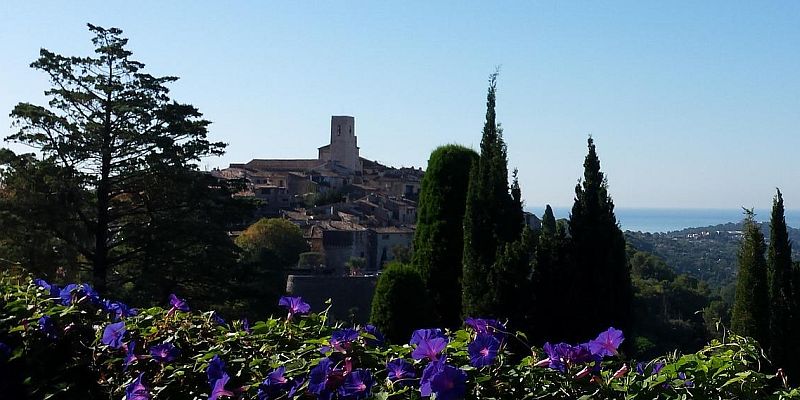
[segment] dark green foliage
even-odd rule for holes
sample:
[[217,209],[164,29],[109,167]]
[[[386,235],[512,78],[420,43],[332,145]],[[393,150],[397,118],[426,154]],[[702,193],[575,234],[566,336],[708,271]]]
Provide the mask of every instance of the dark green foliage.
[[538,241],[535,252],[535,266],[532,277],[532,289],[527,297],[533,302],[530,318],[534,321],[552,321],[557,323],[540,324],[529,331],[530,338],[536,343],[568,336],[565,326],[557,321],[564,319],[565,287],[565,274],[569,272],[572,259],[570,243],[564,229],[559,229],[551,208],[548,204],[542,219],[542,229],[537,239]]
[[752,210],[745,210],[744,229],[742,243],[738,254],[739,266],[735,300],[732,312],[731,328],[736,334],[753,337],[767,349],[769,345],[769,291],[767,281],[767,267],[764,254],[766,249],[764,238],[755,222]]
[[[159,231],[168,225],[183,222],[183,207],[202,206],[204,215],[226,215],[211,210],[224,206],[212,203],[208,198],[190,199],[190,203],[178,202],[171,196],[184,190],[194,193],[198,190],[196,177],[185,186],[184,177],[197,169],[195,163],[203,157],[222,154],[225,144],[210,142],[207,137],[209,123],[195,107],[170,100],[166,84],[176,81],[176,77],[154,77],[143,71],[144,64],[133,60],[119,29],[106,29],[89,24],[89,29],[94,35],[95,55],[87,57],[67,57],[42,49],[39,59],[30,66],[46,73],[54,86],[45,93],[50,99],[47,107],[24,103],[17,104],[10,115],[19,130],[7,139],[39,149],[43,171],[55,169],[55,173],[68,177],[57,189],[66,197],[54,199],[46,196],[38,209],[50,208],[52,199],[70,208],[62,211],[69,230],[58,224],[43,224],[34,219],[30,224],[42,228],[42,232],[79,255],[78,262],[90,272],[92,282],[101,293],[108,294],[109,279],[122,269],[134,270],[134,261],[159,255],[145,252],[154,247],[161,251],[164,238]],[[230,254],[229,242],[179,244],[180,255],[187,247],[204,248],[212,255],[218,243],[224,247],[218,254]],[[24,195],[28,199],[42,198],[41,191],[49,188],[32,184],[19,186],[40,194]],[[182,208],[176,215],[170,212],[177,204]],[[199,217],[198,213],[191,213],[190,218]],[[173,185],[167,189],[158,185]]]
[[629,248],[628,252],[630,261],[633,290],[633,321],[630,332],[636,343],[649,343],[647,347],[634,346],[634,355],[638,358],[651,358],[658,354],[675,350],[683,352],[694,352],[701,348],[707,341],[706,323],[702,312],[710,303],[711,293],[707,285],[703,282],[684,274],[678,275],[662,260],[648,253]]
[[769,324],[770,338],[770,356],[775,365],[792,370],[797,363],[795,359],[798,354],[796,340],[792,331],[792,319],[796,313],[793,302],[791,245],[788,236],[784,213],[783,197],[779,189],[773,201],[770,225],[770,239],[767,254],[767,268],[770,320]]
[[299,254],[298,268],[307,269],[314,269],[324,267],[325,262],[325,258],[324,253],[318,252],[304,252]]
[[497,123],[495,110],[497,73],[490,76],[490,84],[488,89],[486,118],[482,136],[479,161],[471,169],[466,201],[464,224],[464,246],[462,288],[463,313],[467,316],[501,317],[502,307],[498,298],[492,296],[503,288],[490,289],[489,282],[500,282],[502,277],[496,276],[503,267],[496,268],[495,263],[498,253],[505,245],[520,239],[523,223],[518,188],[516,184],[509,188],[506,147],[502,137],[502,130]]
[[438,316],[439,323],[444,326],[455,327],[461,325],[461,281],[464,231],[463,226],[467,190],[469,181],[470,167],[477,162],[478,156],[475,151],[459,145],[445,145],[437,148],[431,153],[426,171],[422,180],[418,206],[417,223],[414,239],[414,249],[412,265],[417,269],[425,282],[434,309]]
[[375,293],[373,299],[370,319],[371,323],[380,329],[388,340],[393,343],[407,343],[414,329],[429,328],[433,322],[432,314],[424,283],[418,271],[412,267],[392,262],[381,274],[376,285]]
[[[582,315],[586,317],[566,323],[572,326],[571,332],[579,338],[611,326],[625,330],[630,326],[631,304],[632,298],[629,266],[626,259],[625,240],[614,215],[614,204],[607,190],[607,182],[601,170],[593,139],[589,137],[588,142],[588,153],[585,159],[583,180],[575,188],[576,195],[569,222],[569,230],[573,244],[574,266],[568,275],[563,276],[569,284],[567,306],[570,315]],[[587,309],[594,310],[587,313]]]

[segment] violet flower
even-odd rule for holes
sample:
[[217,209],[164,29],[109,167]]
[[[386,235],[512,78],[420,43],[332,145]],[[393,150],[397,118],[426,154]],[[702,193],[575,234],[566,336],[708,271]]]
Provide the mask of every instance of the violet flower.
[[125,325],[124,320],[119,322],[110,324],[106,326],[103,333],[101,341],[104,344],[110,347],[115,349],[119,349],[123,344],[123,338],[127,331]]
[[[259,389],[257,395],[257,400],[267,400],[276,399],[283,396],[285,398],[290,398],[299,386],[296,381],[287,379],[285,376],[285,367],[283,365],[269,373],[264,381],[259,385]],[[291,387],[285,397],[284,394],[289,387]]]
[[180,350],[171,343],[167,342],[159,345],[152,346],[149,350],[151,355],[153,359],[161,363],[169,363],[175,360],[180,354]]
[[388,373],[388,379],[393,382],[401,381],[415,378],[416,376],[412,365],[403,359],[395,359],[388,362],[386,366]]
[[220,396],[226,396],[230,397],[234,396],[234,393],[230,391],[225,389],[225,385],[226,385],[230,378],[228,374],[224,373],[223,372],[222,376],[213,383],[211,393],[208,400],[216,400],[220,398]]
[[52,285],[42,279],[35,279],[34,284],[49,292],[49,298],[60,298],[60,290],[57,285]]
[[373,384],[373,380],[369,372],[365,370],[357,369],[347,374],[343,384],[338,390],[341,399],[363,399],[369,396]]
[[418,345],[421,341],[439,337],[440,339],[445,337],[441,329],[436,328],[434,329],[421,329],[415,330],[412,334],[411,341],[410,339],[409,344],[414,345]]
[[436,395],[436,400],[459,400],[465,398],[467,376],[465,372],[458,368],[445,364],[433,377],[430,384],[431,389]]
[[309,383],[308,388],[309,392],[315,394],[320,398],[331,398],[340,385],[344,382],[344,372],[333,368],[333,363],[328,357],[320,361],[318,365],[311,369],[309,376]]
[[420,394],[424,397],[430,396],[433,392],[431,385],[431,383],[435,375],[436,375],[443,370],[445,363],[444,357],[442,360],[430,362],[423,371],[420,381]]
[[368,334],[375,338],[365,338],[365,344],[369,346],[375,347],[383,345],[385,341],[384,337],[378,328],[373,325],[367,324],[362,329],[363,332]]
[[412,351],[412,358],[416,360],[420,360],[424,358],[427,358],[432,361],[436,361],[439,357],[439,353],[447,346],[448,342],[447,338],[438,337],[433,338],[420,341],[416,348]]
[[50,339],[57,339],[57,333],[55,327],[55,325],[52,320],[51,316],[43,315],[38,321],[39,330],[44,333],[45,336]]
[[280,298],[278,305],[287,308],[288,312],[287,320],[288,318],[290,321],[295,314],[307,314],[310,310],[310,306],[303,301],[301,297],[296,297],[284,296]]
[[330,347],[339,352],[346,353],[352,348],[352,343],[359,338],[359,333],[354,329],[348,328],[333,332],[330,341]]
[[144,373],[143,371],[131,384],[126,387],[126,400],[150,400],[150,395],[148,389],[142,381]]
[[481,367],[491,365],[497,356],[500,347],[500,343],[497,338],[488,333],[479,333],[473,341],[468,346],[468,351],[470,358],[470,364],[475,367]]
[[212,388],[214,386],[214,382],[222,378],[225,373],[224,371],[225,365],[224,360],[220,359],[218,355],[215,355],[210,361],[208,366],[206,370],[209,384]]
[[170,315],[176,311],[180,311],[187,312],[190,310],[188,305],[185,300],[179,298],[174,294],[169,294],[169,300],[171,307],[169,311],[168,310],[168,315]]
[[609,356],[614,356],[618,354],[617,350],[619,346],[624,340],[623,332],[612,327],[607,330],[599,334],[597,338],[588,343],[588,347],[592,354],[602,357]]
[[124,363],[124,370],[127,370],[128,366],[139,358],[135,353],[136,341],[130,341],[127,345],[126,355],[123,361]]

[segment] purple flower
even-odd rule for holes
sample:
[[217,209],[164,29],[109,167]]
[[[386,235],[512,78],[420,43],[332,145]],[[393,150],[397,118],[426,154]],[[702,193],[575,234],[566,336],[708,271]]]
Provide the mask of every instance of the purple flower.
[[131,384],[126,387],[126,400],[150,400],[150,395],[146,386],[142,382],[144,372],[142,372]]
[[119,349],[122,345],[123,338],[127,331],[125,326],[125,322],[121,321],[120,322],[114,323],[107,325],[104,330],[101,342],[106,345],[112,348]]
[[309,376],[309,381],[308,390],[312,393],[316,394],[320,398],[330,398],[343,382],[343,372],[339,370],[334,370],[332,361],[328,358],[325,358],[320,361],[318,365],[311,369]]
[[432,380],[434,376],[441,372],[444,368],[445,362],[444,358],[440,361],[435,361],[431,362],[427,365],[423,371],[422,376],[420,380],[420,394],[424,397],[430,396],[433,392],[431,385]]
[[340,396],[344,399],[362,399],[368,396],[373,384],[372,378],[369,372],[365,370],[358,369],[352,371],[348,374],[347,374],[343,384],[339,389]]
[[337,351],[344,353],[350,350],[352,346],[352,342],[356,341],[359,337],[359,333],[356,330],[349,328],[333,332],[330,341],[330,347]]
[[663,362],[657,362],[653,365],[651,374],[658,374],[665,365],[665,363]]
[[644,362],[638,362],[636,366],[636,373],[640,375],[644,375]]
[[241,322],[242,324],[242,328],[247,334],[251,334],[252,332],[249,322],[247,318],[243,318]]
[[387,363],[388,379],[393,382],[405,380],[415,378],[416,376],[412,365],[403,359],[395,359]]
[[280,397],[281,393],[291,382],[284,376],[285,372],[285,367],[281,366],[268,374],[266,379],[259,385],[259,389],[257,395],[258,400],[265,400],[274,399]]
[[225,373],[224,371],[225,365],[224,360],[220,359],[218,355],[215,355],[210,361],[206,371],[208,379],[209,384],[212,388],[214,386],[214,382],[222,378]]
[[588,347],[592,354],[602,357],[609,356],[613,356],[618,354],[617,350],[619,346],[624,340],[623,332],[612,327],[607,330],[599,334],[597,338],[588,343]]
[[125,317],[134,316],[138,313],[138,309],[131,309],[124,303],[115,301],[103,300],[101,303],[101,307],[107,312],[112,315],[113,320],[117,321]]
[[91,302],[96,304],[100,301],[100,297],[98,292],[87,283],[83,283],[81,286],[81,292],[80,294],[88,298]]
[[468,350],[471,365],[475,367],[481,367],[491,365],[497,356],[500,347],[500,343],[497,338],[488,333],[479,333],[473,341],[468,346]]
[[60,298],[60,290],[57,285],[52,285],[42,279],[34,279],[34,283],[38,286],[49,292],[49,298]]
[[307,314],[310,310],[310,306],[303,301],[301,297],[295,297],[285,296],[280,298],[278,305],[284,307],[288,308],[288,319],[290,319],[296,314]]
[[126,346],[127,348],[126,355],[123,361],[124,361],[124,370],[127,370],[127,367],[132,363],[137,360],[138,360],[138,356],[135,353],[136,342],[134,341],[130,341]]
[[169,294],[169,300],[171,307],[168,314],[174,313],[176,311],[180,311],[187,312],[190,310],[185,300],[179,298],[174,294]]
[[440,371],[433,376],[430,385],[431,389],[436,395],[436,400],[459,400],[464,398],[466,389],[466,373],[461,369],[448,365],[443,365]]
[[60,290],[59,295],[62,305],[67,306],[72,305],[73,296],[73,292],[80,287],[76,284],[69,284]]
[[571,366],[580,363],[591,361],[593,360],[592,355],[586,345],[581,345],[573,346],[566,343],[559,343],[555,345],[551,345],[550,343],[545,343],[543,349],[548,356],[550,368],[565,372]]
[[180,350],[171,343],[167,342],[159,345],[152,346],[149,350],[152,358],[159,362],[164,363],[168,363],[173,361],[180,355]]
[[409,343],[412,345],[418,345],[421,341],[439,337],[440,339],[445,337],[441,329],[435,328],[437,329],[423,329],[415,330],[412,334],[411,339]]
[[688,388],[694,387],[694,384],[692,380],[688,379],[687,378],[686,374],[683,372],[679,372],[678,376],[679,376],[680,379],[684,381],[683,384],[686,387],[690,387]]
[[437,361],[440,352],[447,346],[448,342],[447,338],[438,337],[422,340],[412,352],[412,358],[416,360],[420,360],[424,358],[427,358],[432,361]]
[[222,376],[213,383],[211,393],[208,400],[216,400],[220,398],[220,396],[234,396],[234,393],[230,391],[225,389],[225,385],[226,385],[230,378],[226,373],[223,373]]
[[365,333],[372,336],[374,338],[365,338],[365,344],[372,347],[381,346],[385,343],[385,339],[381,332],[373,325],[368,324],[363,327],[362,330]]
[[211,320],[213,321],[219,325],[224,326],[227,324],[226,322],[217,312],[213,311],[211,315]]
[[50,316],[45,315],[41,317],[38,321],[40,331],[44,333],[47,338],[52,339],[58,338],[57,337],[55,326]]

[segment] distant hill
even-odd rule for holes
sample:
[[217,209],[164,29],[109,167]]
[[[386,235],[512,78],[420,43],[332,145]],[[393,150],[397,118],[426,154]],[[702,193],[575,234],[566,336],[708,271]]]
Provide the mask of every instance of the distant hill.
[[[682,230],[665,233],[648,233],[625,231],[625,235],[627,242],[638,250],[647,251],[660,257],[678,273],[684,273],[707,281],[711,286],[718,287],[724,286],[735,280],[737,268],[737,253],[742,236],[742,222],[738,222],[695,228],[687,228]],[[800,243],[800,229],[788,228],[790,240],[794,243]],[[767,241],[769,240],[769,223],[759,223],[760,227]],[[799,246],[793,246],[793,259],[800,259]]]

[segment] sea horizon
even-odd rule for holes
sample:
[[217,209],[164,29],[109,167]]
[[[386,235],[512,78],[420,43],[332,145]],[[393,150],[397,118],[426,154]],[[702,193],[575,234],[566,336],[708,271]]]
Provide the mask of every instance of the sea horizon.
[[[615,214],[622,230],[637,231],[655,233],[671,232],[689,228],[703,227],[734,222],[740,222],[744,216],[742,208],[734,209],[692,208],[658,208],[616,207]],[[800,209],[790,210],[786,209],[785,214],[786,224],[793,228],[800,228]],[[755,209],[756,220],[760,222],[769,222],[771,209]],[[554,214],[557,219],[568,218],[572,207],[553,207]],[[525,210],[533,213],[541,218],[544,212],[545,206],[539,207],[525,207]]]

